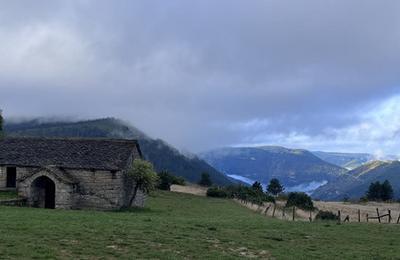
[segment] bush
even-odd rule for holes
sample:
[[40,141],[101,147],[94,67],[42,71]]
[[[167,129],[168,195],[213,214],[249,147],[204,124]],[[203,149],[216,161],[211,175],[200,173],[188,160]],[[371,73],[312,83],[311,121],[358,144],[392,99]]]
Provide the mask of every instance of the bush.
[[185,186],[186,184],[185,179],[183,177],[177,176],[172,176],[172,184]]
[[229,195],[226,189],[218,187],[211,187],[207,189],[207,193],[206,193],[208,197],[226,198],[230,196]]
[[290,194],[289,192],[287,203],[286,202],[286,207],[291,207],[295,206],[301,209],[306,210],[313,210],[314,208],[314,206],[312,200],[310,196],[303,192],[291,192]]
[[171,175],[166,171],[161,171],[163,172],[158,173],[159,178],[159,182],[157,186],[158,189],[163,190],[167,190],[169,191],[172,184],[172,182],[173,176]]
[[335,221],[339,220],[339,217],[335,214],[329,211],[326,211],[320,210],[317,214],[315,218],[317,220],[331,220]]
[[171,174],[167,171],[160,171],[162,172],[158,173],[159,178],[159,182],[157,186],[157,188],[163,190],[167,190],[169,191],[172,184],[183,185],[185,185],[185,181],[182,177],[178,177]]

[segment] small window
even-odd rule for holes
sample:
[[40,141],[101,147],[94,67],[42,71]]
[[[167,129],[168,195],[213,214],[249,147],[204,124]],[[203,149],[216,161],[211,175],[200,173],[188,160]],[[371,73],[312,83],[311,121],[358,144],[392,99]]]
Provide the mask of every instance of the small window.
[[116,179],[117,177],[116,173],[118,172],[114,170],[111,171],[112,177],[112,179]]
[[7,182],[6,184],[8,188],[15,188],[16,186],[16,167],[7,167]]

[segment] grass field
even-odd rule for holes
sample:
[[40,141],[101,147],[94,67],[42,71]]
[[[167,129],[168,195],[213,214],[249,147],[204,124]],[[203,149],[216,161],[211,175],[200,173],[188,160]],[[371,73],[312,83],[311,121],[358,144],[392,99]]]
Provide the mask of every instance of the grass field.
[[146,209],[127,212],[104,212],[52,210],[10,207],[0,207],[0,258],[25,258],[122,259],[144,258],[181,259],[211,259],[251,257],[285,259],[400,259],[400,225],[354,224],[339,225],[331,223],[288,222],[264,217],[230,200],[213,199],[186,194],[167,192],[158,192],[149,199]]

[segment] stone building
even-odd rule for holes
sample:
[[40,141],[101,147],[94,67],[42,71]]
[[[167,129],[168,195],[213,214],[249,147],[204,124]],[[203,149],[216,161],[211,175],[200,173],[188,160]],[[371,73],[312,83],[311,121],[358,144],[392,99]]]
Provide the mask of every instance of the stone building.
[[[0,189],[16,189],[18,195],[26,199],[28,206],[48,208],[79,209],[117,209],[128,206],[135,184],[126,174],[132,165],[134,159],[141,159],[142,155],[137,141],[131,140],[87,139],[58,139],[36,138],[2,138],[0,142]],[[139,191],[133,204],[137,206],[143,206],[145,197],[143,192]]]

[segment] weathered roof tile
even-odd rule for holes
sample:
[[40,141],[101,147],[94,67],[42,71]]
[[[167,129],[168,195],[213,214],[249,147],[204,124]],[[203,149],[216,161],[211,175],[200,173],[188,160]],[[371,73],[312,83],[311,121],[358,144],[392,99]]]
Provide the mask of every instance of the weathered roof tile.
[[120,170],[125,168],[129,158],[133,155],[136,158],[140,158],[141,154],[139,146],[136,140],[108,139],[74,139],[34,138],[4,138],[0,140],[0,165],[10,165],[30,167],[41,167],[51,165],[65,168],[80,169],[113,170]]

